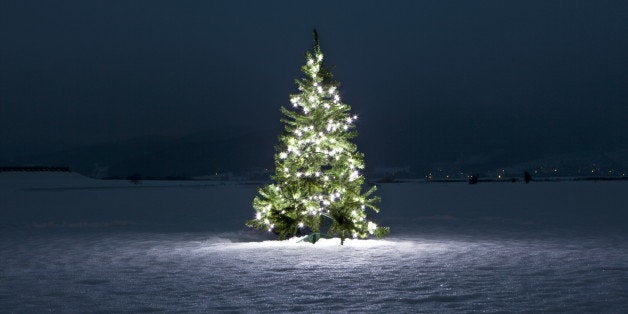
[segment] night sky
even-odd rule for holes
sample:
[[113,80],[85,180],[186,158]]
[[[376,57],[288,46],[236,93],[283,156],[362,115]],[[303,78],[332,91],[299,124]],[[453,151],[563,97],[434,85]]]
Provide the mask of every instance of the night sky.
[[317,27],[326,59],[333,67],[343,98],[359,116],[359,142],[364,152],[391,164],[406,164],[417,159],[442,160],[455,159],[460,152],[486,152],[502,149],[552,154],[594,150],[604,152],[628,149],[628,1],[400,1],[392,3],[379,1],[14,1],[0,1],[0,153],[6,156],[35,153],[152,135],[174,138],[201,131],[231,127],[279,130],[279,107],[288,105],[289,94],[297,91],[293,80],[299,77],[304,51],[312,46],[311,30]]

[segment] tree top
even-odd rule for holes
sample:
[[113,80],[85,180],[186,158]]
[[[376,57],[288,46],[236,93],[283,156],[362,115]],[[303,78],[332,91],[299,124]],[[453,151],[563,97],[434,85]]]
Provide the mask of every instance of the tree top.
[[314,44],[315,48],[319,48],[319,43],[318,34],[316,30],[317,29],[313,29]]

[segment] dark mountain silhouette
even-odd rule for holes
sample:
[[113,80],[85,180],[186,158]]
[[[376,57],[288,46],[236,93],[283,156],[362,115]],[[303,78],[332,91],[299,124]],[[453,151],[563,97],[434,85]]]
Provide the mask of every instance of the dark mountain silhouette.
[[272,130],[256,131],[246,127],[234,127],[197,132],[180,138],[170,138],[155,136],[150,136],[129,140],[95,144],[51,153],[20,157],[13,162],[22,165],[36,164],[47,165],[68,165],[74,171],[94,177],[117,176],[126,176],[137,173],[145,177],[188,176],[204,175],[213,173],[234,172],[272,166],[274,147],[278,131]]
[[[443,169],[443,173],[482,173],[508,168],[514,171],[535,169],[540,167],[561,169],[559,175],[583,175],[585,170],[626,172],[628,168],[628,150],[610,145],[595,147],[583,146],[576,137],[570,145],[571,150],[555,150],[557,139],[544,138],[541,130],[531,130],[514,137],[507,138],[492,130],[471,130],[466,137],[453,137],[445,130],[431,130],[421,133],[412,133],[401,125],[382,132],[375,130],[358,128],[360,133],[356,140],[360,151],[364,153],[368,173],[382,167],[407,167],[413,176],[421,177],[435,169]],[[125,177],[135,173],[147,177],[191,177],[222,173],[245,174],[266,169],[272,169],[274,148],[280,131],[279,123],[276,129],[259,129],[254,126],[236,126],[193,133],[179,138],[170,138],[158,136],[147,136],[131,140],[101,143],[50,153],[27,156],[1,161],[2,166],[25,166],[32,165],[55,166],[68,166],[74,171],[93,177]]]

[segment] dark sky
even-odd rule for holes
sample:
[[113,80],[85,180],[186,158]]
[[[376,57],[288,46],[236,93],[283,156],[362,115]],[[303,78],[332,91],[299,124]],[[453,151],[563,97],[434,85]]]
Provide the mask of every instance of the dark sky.
[[594,148],[606,149],[627,148],[628,133],[628,1],[616,1],[242,1],[0,1],[0,153],[9,154],[155,135],[174,137],[198,131],[237,125],[250,125],[262,129],[279,127],[278,106],[287,104],[303,60],[303,52],[311,46],[311,28],[319,29],[322,47],[341,85],[342,98],[360,115],[361,141],[374,148],[384,139],[420,149],[432,147],[453,151],[462,143],[488,149],[502,141],[514,141],[526,146],[539,141],[557,151]]

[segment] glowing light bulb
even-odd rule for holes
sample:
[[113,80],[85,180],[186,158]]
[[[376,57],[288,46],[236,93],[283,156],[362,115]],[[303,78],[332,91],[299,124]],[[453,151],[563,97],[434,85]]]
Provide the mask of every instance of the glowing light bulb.
[[259,220],[263,217],[262,216],[260,212],[257,212],[256,215],[256,219]]
[[352,181],[358,178],[359,176],[359,172],[357,170],[353,170],[355,171],[352,171],[349,177],[349,180]]
[[369,221],[367,224],[367,228],[369,233],[371,234],[375,233],[374,232],[377,228],[377,224],[374,223]]
[[280,159],[286,159],[288,155],[286,154],[288,153],[282,152],[279,154]]

